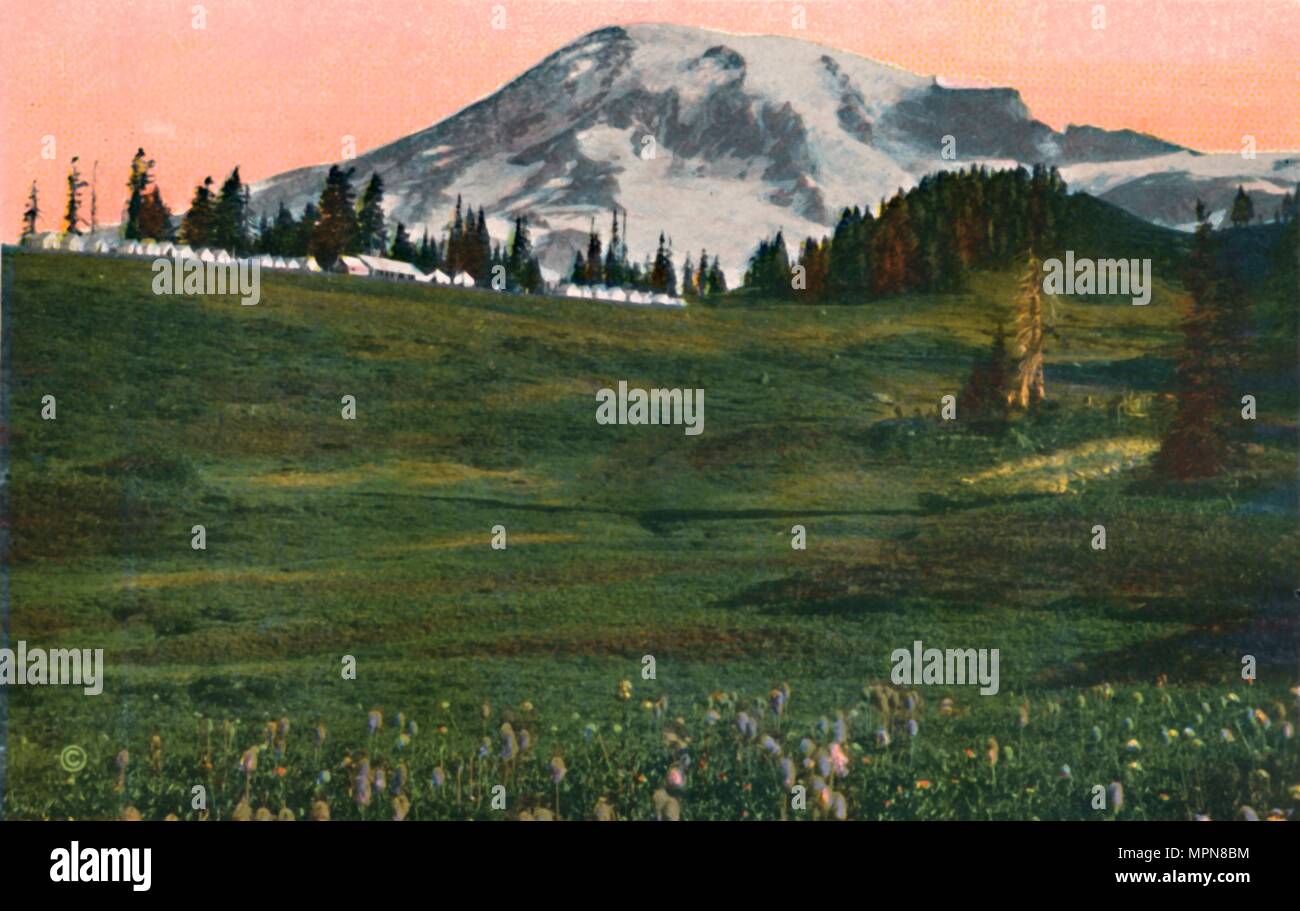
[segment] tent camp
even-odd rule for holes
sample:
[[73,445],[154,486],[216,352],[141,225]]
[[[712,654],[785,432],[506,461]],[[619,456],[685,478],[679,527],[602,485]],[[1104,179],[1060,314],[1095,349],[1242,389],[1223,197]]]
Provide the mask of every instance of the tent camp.
[[453,284],[463,287],[475,287],[475,280],[467,273],[462,271],[457,273],[453,280]]

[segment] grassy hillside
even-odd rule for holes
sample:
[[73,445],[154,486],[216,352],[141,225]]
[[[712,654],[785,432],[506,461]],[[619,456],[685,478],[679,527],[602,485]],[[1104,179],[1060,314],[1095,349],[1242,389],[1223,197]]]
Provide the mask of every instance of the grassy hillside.
[[[264,271],[261,303],[152,295],[148,262],[4,251],[9,427],[9,641],[106,649],[106,692],[92,699],[58,688],[10,688],[7,812],[13,816],[113,815],[128,801],[153,815],[188,812],[188,786],[207,719],[235,722],[209,772],[226,816],[242,784],[231,768],[267,719],[292,718],[296,739],[319,719],[335,732],[323,755],[295,745],[290,786],[258,776],[249,799],[302,813],[322,794],[344,815],[348,774],[313,786],[320,767],[339,768],[344,745],[396,770],[402,759],[391,739],[366,734],[369,709],[420,720],[411,764],[427,795],[412,815],[491,816],[479,787],[477,803],[438,804],[428,782],[433,763],[459,769],[504,718],[533,731],[532,766],[492,768],[528,799],[552,801],[544,764],[557,752],[570,758],[561,815],[581,816],[605,793],[623,816],[645,816],[668,760],[661,729],[675,715],[705,754],[704,710],[718,706],[725,725],[783,680],[793,687],[784,749],[842,709],[865,765],[849,796],[853,816],[1087,816],[1084,783],[1123,778],[1136,816],[1230,815],[1245,800],[1283,802],[1298,764],[1277,712],[1295,714],[1295,389],[1277,381],[1261,396],[1248,470],[1192,490],[1156,485],[1144,467],[1169,408],[1179,289],[1162,282],[1145,309],[1102,298],[1057,301],[1047,346],[1047,407],[997,436],[935,419],[940,396],[956,393],[997,320],[1009,323],[1016,274],[976,274],[966,295],[903,297],[862,306],[697,306],[678,312]],[[864,685],[888,681],[890,652],[919,638],[931,646],[1000,648],[1001,694],[982,698],[970,688],[923,687],[930,742],[876,749],[871,731],[903,720],[859,701]],[[597,425],[594,390],[618,384],[705,389],[705,431]],[[681,801],[687,816],[770,815],[783,798],[778,779],[741,791],[729,780]],[[1208,742],[1230,723],[1240,734],[1210,756],[1145,757],[1143,775],[1128,769],[1127,740],[1157,743],[1167,727],[1202,726]],[[1018,738],[1020,758],[966,777],[948,766],[991,737]],[[892,801],[896,784],[941,779],[952,796],[926,806]],[[87,770],[69,778],[55,758],[73,742],[91,753]],[[149,736],[164,735],[169,775],[148,775]],[[1242,653],[1258,657],[1260,681],[1246,689],[1238,673]],[[1268,711],[1272,733],[1242,728],[1248,705]],[[111,790],[121,747],[135,756],[123,791]],[[1104,683],[1150,701],[1117,711]],[[1090,548],[1093,525],[1107,526],[1108,550]],[[45,394],[57,396],[58,420],[40,420]],[[794,524],[807,527],[808,550],[790,548]],[[341,656],[357,657],[357,680],[341,679]],[[341,396],[356,396],[357,420],[341,419]],[[1256,767],[1273,770],[1266,793],[1254,792]],[[489,547],[493,525],[507,527],[507,549]],[[642,655],[656,657],[657,680],[641,679]],[[206,526],[207,550],[190,548],[194,524]],[[1057,784],[1060,764],[1072,765],[1078,788]],[[667,716],[639,705],[668,696]],[[954,714],[936,715],[942,696],[957,701]],[[616,698],[621,679],[633,681],[631,701]]]

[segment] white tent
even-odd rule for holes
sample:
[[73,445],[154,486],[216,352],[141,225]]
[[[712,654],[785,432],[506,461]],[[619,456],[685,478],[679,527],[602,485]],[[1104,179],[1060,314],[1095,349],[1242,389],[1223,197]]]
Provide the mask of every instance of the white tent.
[[467,273],[462,271],[457,273],[453,280],[453,284],[463,287],[475,287],[475,280]]
[[391,279],[408,280],[416,280],[422,278],[422,274],[419,269],[410,263],[371,255],[358,256],[369,269],[372,275]]
[[143,254],[143,245],[137,240],[132,240],[127,242],[122,251],[128,255],[139,255]]
[[579,286],[572,284],[565,284],[558,289],[563,296],[571,298],[579,298],[583,297],[581,288]]
[[619,287],[615,287],[606,289],[606,300],[621,302],[626,302],[628,298],[627,292],[623,289]]
[[653,294],[653,301],[655,304],[666,305],[677,305],[678,301],[668,295],[661,293]]
[[285,263],[284,268],[292,270],[298,270],[301,268],[301,264],[296,258],[288,258],[283,262]]
[[209,262],[216,262],[217,260],[213,250],[205,247],[198,250],[197,253],[197,258],[206,263]]
[[175,247],[173,254],[174,258],[185,259],[191,259],[197,257],[193,248],[187,244],[183,244]]
[[322,271],[321,268],[316,260],[314,256],[307,256],[302,263],[302,269],[313,272],[318,272]]
[[156,256],[160,255],[160,246],[155,240],[147,240],[144,244],[142,251],[144,255],[151,256]]
[[596,295],[593,288],[589,286],[579,286],[579,292],[580,296],[585,299],[594,299]]
[[431,273],[433,281],[440,285],[449,285],[453,282],[450,276],[438,269],[436,269]]
[[80,252],[84,250],[85,246],[85,240],[79,235],[69,233],[64,236],[61,248],[71,252]]
[[272,263],[272,268],[279,269],[286,269],[287,267],[286,261],[281,257],[274,257]]
[[161,242],[159,245],[159,255],[170,257],[174,255],[176,247],[172,242]]
[[105,254],[114,252],[114,247],[105,239],[100,239],[95,242],[93,248],[93,252],[99,254]]
[[650,295],[644,292],[633,290],[628,295],[628,301],[632,303],[641,305],[651,303],[652,299]]
[[268,254],[262,254],[257,260],[260,268],[274,268],[274,257]]
[[370,274],[370,270],[360,258],[345,255],[339,257],[339,261],[335,268],[339,271],[346,272],[347,274],[363,276]]
[[229,252],[223,249],[219,249],[215,251],[215,262],[224,264],[234,262],[234,259]]

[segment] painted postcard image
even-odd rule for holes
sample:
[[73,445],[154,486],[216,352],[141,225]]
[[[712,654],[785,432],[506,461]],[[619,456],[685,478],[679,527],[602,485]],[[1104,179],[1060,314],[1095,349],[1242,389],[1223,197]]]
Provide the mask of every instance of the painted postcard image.
[[1300,553],[1297,415],[1300,4],[1288,0],[735,2],[610,0],[165,0],[5,3],[6,50],[0,62],[3,501],[0,648],[0,818],[7,820],[653,821],[1284,820],[1300,817]]

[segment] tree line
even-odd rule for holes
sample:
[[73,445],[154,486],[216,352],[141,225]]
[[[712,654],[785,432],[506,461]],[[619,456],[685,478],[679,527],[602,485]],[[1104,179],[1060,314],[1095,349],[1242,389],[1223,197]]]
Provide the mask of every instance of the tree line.
[[917,186],[881,202],[874,217],[868,208],[845,208],[831,236],[804,239],[792,264],[783,231],[761,240],[745,271],[744,285],[770,296],[793,296],[811,302],[833,299],[858,302],[909,291],[951,292],[961,290],[969,270],[1004,267],[1030,247],[1050,244],[1067,204],[1067,186],[1057,170],[1039,165],[1030,171],[1020,168],[992,172],[982,166],[927,175]]
[[[673,262],[673,246],[661,230],[655,254],[638,263],[629,260],[626,242],[627,223],[624,211],[621,230],[618,210],[612,210],[609,240],[606,245],[592,220],[585,256],[581,249],[576,252],[569,277],[573,284],[590,286],[603,285],[676,295],[679,288],[678,272]],[[680,293],[695,296],[726,293],[727,285],[716,254],[710,261],[706,250],[702,250],[697,264],[688,253],[683,263],[680,282]]]

